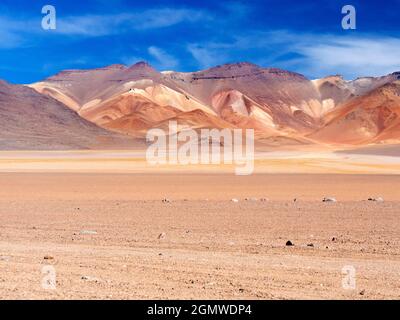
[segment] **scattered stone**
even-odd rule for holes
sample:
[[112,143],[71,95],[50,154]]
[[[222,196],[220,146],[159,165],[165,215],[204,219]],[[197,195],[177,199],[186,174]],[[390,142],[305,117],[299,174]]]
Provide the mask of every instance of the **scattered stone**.
[[289,239],[286,243],[286,246],[294,246],[294,245]]
[[47,255],[43,257],[45,258],[43,259],[48,260],[52,260],[55,258],[53,256]]
[[336,202],[338,201],[334,198],[332,197],[324,197],[322,201],[323,202]]
[[384,199],[382,197],[374,198],[370,197],[369,199],[368,197],[368,201],[379,202],[384,202]]
[[82,276],[81,279],[86,281],[93,282],[99,282],[101,281],[97,278],[89,276]]
[[80,233],[82,235],[93,235],[97,234],[97,232],[92,230],[81,230]]
[[240,201],[238,199],[234,198],[232,200],[231,198],[231,202],[237,203]]
[[260,201],[262,202],[266,202],[270,200],[267,198],[261,198]]
[[158,239],[164,239],[166,237],[166,233],[162,232],[164,233],[159,234]]
[[162,203],[170,203],[171,201],[167,198],[163,198],[162,201]]

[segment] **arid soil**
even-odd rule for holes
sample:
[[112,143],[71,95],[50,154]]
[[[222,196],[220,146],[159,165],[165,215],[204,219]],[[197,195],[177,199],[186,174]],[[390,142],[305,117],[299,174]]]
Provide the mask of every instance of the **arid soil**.
[[[259,174],[243,177],[227,174],[189,174],[43,173],[0,173],[0,299],[7,299],[121,299],[197,298],[202,299],[342,299],[388,299],[400,297],[400,175],[282,174]],[[56,290],[42,289],[42,267],[52,265],[56,272]],[[341,284],[346,275],[341,272],[344,266],[355,267],[356,289],[344,289]],[[320,200],[326,196],[337,198],[337,203],[324,203]],[[384,202],[365,201],[370,197],[384,197]],[[289,239],[295,246],[285,246]],[[168,198],[171,202],[162,202],[162,198]],[[231,198],[237,198],[239,202],[232,202]]]

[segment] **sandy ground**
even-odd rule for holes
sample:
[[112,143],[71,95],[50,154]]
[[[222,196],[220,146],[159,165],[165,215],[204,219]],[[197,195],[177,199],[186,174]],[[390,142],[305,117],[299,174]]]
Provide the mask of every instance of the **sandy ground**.
[[[235,169],[243,166],[243,164],[201,165],[160,165],[150,166],[146,160],[144,151],[126,151],[117,150],[113,151],[0,151],[0,172],[56,172],[63,173],[67,172],[94,173],[144,173],[149,172],[162,174],[167,173],[220,173],[235,174]],[[273,152],[256,152],[254,159],[254,173],[329,173],[352,174],[400,174],[400,161],[398,156],[367,154],[353,154],[317,151],[285,151],[275,151]]]
[[[40,172],[23,173],[19,172],[0,172],[0,299],[38,298],[53,299],[160,299],[176,298],[223,299],[339,299],[388,299],[400,297],[400,175],[312,174],[258,174],[240,177],[227,173],[214,174],[140,173],[62,173],[41,167]],[[42,267],[52,266],[56,273],[56,290],[42,288]],[[341,272],[344,266],[355,267],[355,289],[343,289],[342,282],[346,275]],[[323,196],[337,197],[338,203],[321,203]],[[364,201],[371,196],[383,196],[384,202]],[[161,203],[163,197],[169,198],[171,203]],[[10,170],[3,162],[0,166],[4,171]],[[285,246],[288,239],[295,244],[291,247]],[[231,198],[239,198],[239,203],[230,202]],[[270,201],[259,201],[263,196]]]

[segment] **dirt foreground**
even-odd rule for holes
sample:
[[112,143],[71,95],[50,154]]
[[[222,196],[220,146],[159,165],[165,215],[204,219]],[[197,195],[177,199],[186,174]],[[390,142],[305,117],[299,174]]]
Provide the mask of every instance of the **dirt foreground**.
[[[400,298],[400,175],[280,174],[258,174],[242,177],[227,174],[186,174],[42,173],[0,173],[0,299],[173,299],[326,299],[382,299]],[[42,285],[49,276],[48,270],[55,273],[55,290]],[[320,200],[325,196],[336,197],[337,203],[324,203]],[[384,197],[384,202],[365,201],[369,197]],[[295,246],[285,246],[289,239]],[[161,202],[164,197],[170,199],[169,203]],[[237,198],[240,202],[232,202],[231,198]]]

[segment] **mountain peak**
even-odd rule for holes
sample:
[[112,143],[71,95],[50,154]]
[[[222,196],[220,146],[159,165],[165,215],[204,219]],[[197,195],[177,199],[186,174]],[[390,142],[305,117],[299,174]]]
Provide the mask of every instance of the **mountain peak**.
[[120,64],[114,64],[101,68],[98,69],[115,69],[122,70],[128,68],[124,65]]
[[400,79],[400,71],[395,71],[397,72],[394,72],[390,75],[395,76],[399,81]]
[[261,67],[253,63],[244,61],[245,62],[241,62],[229,63],[218,66],[217,67],[234,68],[250,67],[261,68]]
[[246,70],[261,69],[261,67],[255,64],[248,62],[237,62],[235,63],[230,63],[219,65],[216,66],[209,69],[210,70],[229,71],[237,71]]
[[148,62],[144,61],[139,61],[134,64],[130,66],[130,69],[135,68],[149,68],[153,69],[153,68]]

